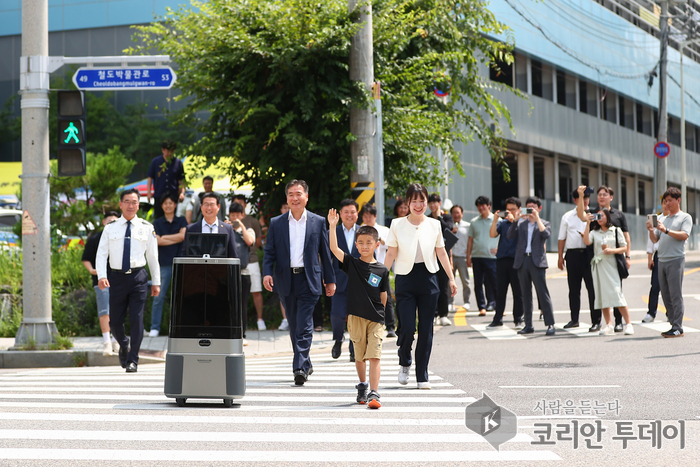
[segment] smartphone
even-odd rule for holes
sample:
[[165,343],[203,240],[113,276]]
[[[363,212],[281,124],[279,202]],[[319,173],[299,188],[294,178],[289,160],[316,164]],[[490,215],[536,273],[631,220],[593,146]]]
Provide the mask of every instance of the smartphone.
[[594,215],[593,220],[596,221],[601,220],[602,218],[602,213],[597,213],[595,214]]
[[650,214],[648,215],[647,216],[648,220],[652,222],[651,223],[652,227],[658,227],[658,218],[657,214]]
[[584,195],[589,195],[593,193],[594,192],[594,188],[592,187],[586,187],[585,192],[584,190]]
[[232,225],[234,229],[238,229],[240,227],[240,223],[239,220],[233,220],[232,223]]
[[525,210],[525,214],[528,215],[532,214],[533,210],[534,209],[530,207],[526,207]]
[[499,212],[498,216],[501,218],[506,218],[508,213],[508,211],[501,211],[503,212]]

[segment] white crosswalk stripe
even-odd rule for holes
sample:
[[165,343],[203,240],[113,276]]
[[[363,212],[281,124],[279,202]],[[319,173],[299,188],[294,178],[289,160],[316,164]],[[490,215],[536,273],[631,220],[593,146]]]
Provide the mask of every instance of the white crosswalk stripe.
[[137,374],[127,374],[120,368],[102,367],[25,370],[0,375],[0,465],[18,461],[25,465],[70,465],[80,461],[94,464],[106,461],[127,462],[135,467],[176,461],[197,464],[212,464],[236,462],[323,462],[338,465],[371,460],[375,463],[502,461],[562,460],[552,451],[531,449],[532,436],[521,432],[498,452],[464,426],[464,410],[475,398],[431,372],[431,390],[417,390],[413,371],[407,387],[399,385],[396,378],[399,369],[396,350],[384,350],[380,388],[382,407],[374,411],[355,402],[357,378],[354,364],[317,355],[312,357],[314,372],[304,386],[296,387],[293,382],[290,356],[246,359],[247,395],[228,410],[218,401],[190,398],[182,409],[163,394],[164,365],[141,365]]
[[[496,329],[486,329],[488,324],[468,324],[471,328],[477,331],[484,337],[490,340],[503,340],[524,339],[543,336],[546,329],[542,323],[539,327],[535,322],[535,334],[520,335],[517,330],[505,325]],[[564,323],[557,323],[554,325],[556,329],[556,335],[569,334],[579,337],[603,337],[597,332],[589,332],[590,324],[580,322],[579,327],[575,328],[563,329]],[[634,327],[636,332],[640,332],[640,327],[648,329],[655,332],[650,332],[642,330],[645,336],[652,336],[670,330],[670,325],[666,322],[661,322],[643,323],[640,321],[631,321]],[[700,332],[699,329],[683,326],[684,333],[691,333]],[[615,335],[624,335],[621,333],[615,333]],[[0,386],[1,391],[3,386]]]

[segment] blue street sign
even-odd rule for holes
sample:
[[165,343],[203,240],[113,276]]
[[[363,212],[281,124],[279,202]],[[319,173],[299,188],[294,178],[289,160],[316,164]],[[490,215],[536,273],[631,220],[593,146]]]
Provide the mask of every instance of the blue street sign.
[[670,146],[665,142],[658,142],[654,147],[654,152],[656,156],[660,158],[664,158],[668,156],[670,153]]
[[78,89],[87,91],[116,90],[153,90],[170,89],[176,81],[176,73],[169,67],[122,67],[96,68],[80,67],[73,76],[73,82]]

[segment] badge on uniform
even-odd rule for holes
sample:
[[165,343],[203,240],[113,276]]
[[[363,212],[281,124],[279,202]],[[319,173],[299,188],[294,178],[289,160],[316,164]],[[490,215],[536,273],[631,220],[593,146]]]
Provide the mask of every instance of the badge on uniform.
[[381,277],[371,273],[369,277],[368,282],[371,286],[376,287],[378,287],[381,281]]
[[153,229],[152,234],[154,238],[156,237],[156,233]]

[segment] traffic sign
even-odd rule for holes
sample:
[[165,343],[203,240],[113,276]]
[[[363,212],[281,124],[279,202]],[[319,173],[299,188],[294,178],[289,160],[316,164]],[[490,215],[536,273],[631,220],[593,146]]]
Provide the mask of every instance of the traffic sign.
[[654,147],[654,152],[656,156],[660,158],[664,158],[668,156],[670,153],[670,146],[665,142],[662,141],[657,143]]
[[73,76],[73,82],[78,89],[91,91],[112,90],[155,90],[170,89],[176,81],[176,75],[171,67],[118,67],[100,68],[80,67]]

